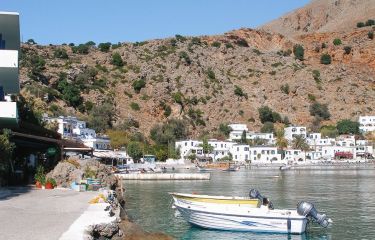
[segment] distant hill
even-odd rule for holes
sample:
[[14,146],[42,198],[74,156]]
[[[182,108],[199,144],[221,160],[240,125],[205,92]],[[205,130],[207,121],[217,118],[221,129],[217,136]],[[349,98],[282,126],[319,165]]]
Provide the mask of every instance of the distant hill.
[[291,36],[309,33],[338,32],[344,32],[354,30],[358,22],[365,21],[369,19],[375,19],[375,0],[312,0],[309,4],[267,24],[261,27],[262,29],[273,32],[282,34],[287,36]]
[[[83,118],[90,119],[93,107],[102,105],[107,102],[114,106],[113,116],[109,121],[115,126],[127,124],[148,136],[151,128],[155,125],[172,118],[185,119],[190,127],[190,136],[195,137],[206,132],[213,134],[221,123],[238,122],[247,123],[252,130],[259,130],[262,126],[257,109],[262,106],[268,106],[283,116],[287,116],[293,124],[301,124],[314,127],[314,117],[310,116],[309,109],[314,102],[327,104],[332,117],[320,124],[332,124],[340,119],[347,118],[355,120],[361,115],[375,114],[375,41],[369,37],[372,27],[355,28],[356,22],[368,20],[375,1],[371,0],[353,1],[315,1],[300,9],[264,26],[267,32],[263,30],[241,29],[215,36],[183,37],[178,35],[172,38],[136,43],[124,43],[104,49],[88,44],[79,48],[65,45],[55,46],[23,45],[21,59],[21,76],[24,95],[35,100],[35,107],[53,114],[75,114]],[[292,52],[296,43],[304,46],[304,61],[296,60]],[[330,54],[331,64],[325,65],[320,62],[322,54]],[[339,39],[341,44],[333,45],[334,39]],[[115,62],[112,56],[115,52],[119,54]]]

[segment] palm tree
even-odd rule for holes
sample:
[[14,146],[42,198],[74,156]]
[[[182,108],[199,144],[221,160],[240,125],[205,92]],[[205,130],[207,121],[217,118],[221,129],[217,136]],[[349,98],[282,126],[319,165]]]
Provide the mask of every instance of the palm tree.
[[276,142],[276,146],[281,150],[282,154],[282,160],[285,156],[285,154],[284,149],[288,147],[288,141],[284,136],[284,125],[282,124],[277,124],[275,127]]
[[306,151],[309,151],[310,149],[310,147],[306,141],[305,137],[301,135],[296,135],[293,140],[292,142],[292,146],[294,149],[298,149],[302,151],[304,151],[305,159],[306,162]]

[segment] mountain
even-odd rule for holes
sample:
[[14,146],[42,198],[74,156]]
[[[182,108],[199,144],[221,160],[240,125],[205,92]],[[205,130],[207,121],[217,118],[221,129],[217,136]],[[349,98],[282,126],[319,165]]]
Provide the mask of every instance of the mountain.
[[[374,31],[371,26],[358,28],[345,22],[337,24],[331,18],[367,21],[367,10],[373,7],[372,1],[363,0],[363,5],[353,1],[337,1],[336,5],[328,1],[314,1],[305,7],[285,16],[283,21],[278,20],[256,30],[245,28],[214,36],[186,37],[178,35],[173,38],[154,40],[145,42],[115,44],[109,50],[89,44],[72,47],[67,45],[55,46],[23,45],[21,59],[21,78],[24,97],[33,100],[33,106],[41,112],[46,111],[50,114],[73,114],[97,124],[100,114],[107,115],[106,103],[113,105],[112,116],[108,121],[114,126],[131,125],[131,130],[140,131],[147,137],[152,127],[173,118],[184,119],[189,124],[190,136],[194,137],[210,132],[213,137],[220,123],[246,122],[251,130],[260,130],[262,124],[259,119],[258,108],[265,105],[284,116],[288,117],[291,123],[317,127],[309,111],[311,105],[315,103],[327,104],[331,117],[320,124],[333,124],[344,118],[355,120],[361,115],[375,115],[375,41],[369,37],[369,32]],[[292,52],[296,43],[304,47],[304,61],[296,59]],[[331,12],[327,21],[318,22],[315,12],[324,15],[337,5],[340,9]],[[320,64],[322,54],[330,54],[331,64]],[[301,33],[297,26],[304,28],[307,23],[310,27],[307,32]],[[341,45],[333,44],[334,39],[340,39]],[[95,106],[103,106],[94,113]],[[363,18],[359,19],[361,8]],[[279,21],[278,32],[275,25]],[[357,13],[352,16],[352,9]]]
[[278,33],[289,36],[299,35],[309,33],[320,33],[341,32],[345,32],[354,30],[358,22],[364,21],[375,18],[375,1],[371,0],[312,0],[309,4],[267,24],[261,27],[263,29],[267,31]]

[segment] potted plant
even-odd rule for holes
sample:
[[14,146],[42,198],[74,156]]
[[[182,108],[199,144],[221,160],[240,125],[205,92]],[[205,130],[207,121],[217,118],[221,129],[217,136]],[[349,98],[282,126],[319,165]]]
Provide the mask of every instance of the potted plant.
[[36,182],[36,187],[38,188],[42,188],[42,187],[45,183],[45,178],[44,167],[40,165],[40,166],[37,167],[36,172],[34,176],[34,178]]
[[45,189],[54,189],[56,186],[57,185],[55,179],[51,178],[48,178],[46,181],[45,185]]

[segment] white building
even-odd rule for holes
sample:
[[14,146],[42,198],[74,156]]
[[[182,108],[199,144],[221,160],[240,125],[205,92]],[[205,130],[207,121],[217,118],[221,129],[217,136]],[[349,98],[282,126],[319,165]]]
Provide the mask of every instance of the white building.
[[[318,152],[321,151],[323,146],[330,146],[335,145],[335,141],[336,142],[334,138],[321,138],[321,134],[319,133],[311,133],[307,134],[306,142],[307,142],[311,149]],[[312,154],[314,158],[311,159],[316,159],[315,156],[315,154]]]
[[213,161],[217,161],[221,159],[221,158],[228,157],[230,152],[230,150],[232,147],[232,146],[236,144],[235,142],[227,141],[221,141],[214,139],[210,139],[209,141],[208,139],[208,144],[212,146],[213,148],[213,150],[211,154],[208,155],[211,157],[212,157]]
[[375,131],[375,116],[360,116],[359,119],[359,128],[362,133],[365,133]]
[[[296,149],[289,149],[285,150],[285,156],[284,160],[289,161],[304,161],[305,159],[305,154],[302,150]],[[307,154],[306,152],[306,156],[307,158]]]
[[337,155],[341,154],[351,156],[348,158],[352,158],[354,159],[357,157],[356,152],[356,147],[354,146],[338,146],[334,145],[336,146],[323,146],[322,149],[322,158],[327,159],[335,159]]
[[230,149],[230,153],[232,154],[232,159],[233,161],[242,162],[248,161],[250,160],[249,145],[245,144],[234,144],[236,145],[232,145]]
[[293,126],[285,128],[284,129],[284,136],[286,140],[291,141],[293,140],[295,136],[300,135],[304,137],[305,139],[307,136],[307,132],[306,127],[298,126]]
[[262,133],[250,132],[245,124],[232,124],[228,125],[232,130],[229,135],[229,140],[234,141],[241,140],[244,130],[246,134],[246,139],[251,140],[260,139],[265,140],[265,144],[267,145],[271,145],[275,143],[275,141],[273,133]]
[[229,124],[228,126],[233,130],[230,132],[229,139],[232,140],[240,140],[242,135],[244,131],[247,132],[249,131],[247,125],[245,124]]
[[249,148],[250,155],[250,159],[252,163],[261,162],[268,162],[281,161],[281,154],[278,153],[277,148],[278,147],[268,146],[253,146]]
[[73,139],[80,140],[83,144],[96,150],[107,150],[111,149],[110,143],[110,139],[105,136],[97,136],[95,130],[86,127],[86,122],[79,120],[75,117],[68,116],[68,117],[61,116],[56,118],[44,117],[44,121],[51,123],[57,123],[57,132],[61,134],[62,138],[69,139]]
[[182,159],[187,159],[189,155],[193,154],[198,155],[204,154],[203,153],[203,148],[199,146],[203,143],[201,141],[193,140],[185,140],[183,141],[177,141],[175,144],[175,148],[178,149],[179,149],[181,156]]

